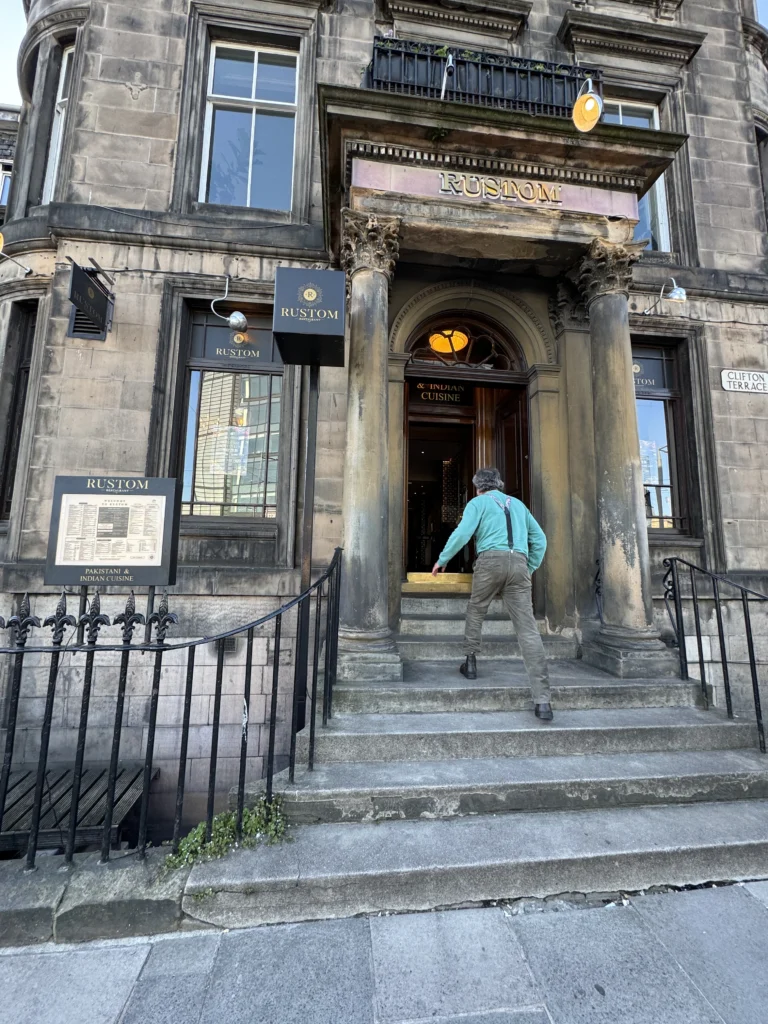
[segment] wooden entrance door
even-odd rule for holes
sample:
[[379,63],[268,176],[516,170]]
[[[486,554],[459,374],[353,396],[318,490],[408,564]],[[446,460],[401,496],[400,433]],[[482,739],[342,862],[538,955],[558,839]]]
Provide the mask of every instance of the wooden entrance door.
[[505,390],[497,389],[495,425],[496,461],[505,479],[505,492],[521,500],[528,506],[530,490],[529,479],[527,396],[523,387]]

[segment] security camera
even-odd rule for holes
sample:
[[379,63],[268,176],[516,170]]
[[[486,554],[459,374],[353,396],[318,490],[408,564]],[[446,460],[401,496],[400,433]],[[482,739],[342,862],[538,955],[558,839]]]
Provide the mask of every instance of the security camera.
[[235,311],[229,315],[227,322],[231,330],[237,332],[246,332],[248,328],[248,324],[246,316],[239,311]]
[[445,71],[446,76],[452,78],[455,73],[455,63],[453,55],[449,53],[447,60]]

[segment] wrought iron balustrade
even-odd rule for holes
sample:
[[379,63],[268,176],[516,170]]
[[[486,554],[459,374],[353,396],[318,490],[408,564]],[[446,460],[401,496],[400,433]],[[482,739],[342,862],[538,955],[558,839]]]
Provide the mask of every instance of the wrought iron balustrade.
[[[707,707],[709,702],[701,609],[702,602],[712,602],[715,617],[726,708],[729,719],[734,717],[731,672],[735,660],[728,652],[736,637],[732,631],[727,637],[724,622],[722,587],[733,593],[743,615],[743,638],[745,643],[760,750],[766,752],[765,732],[762,712],[760,683],[750,603],[762,604],[768,602],[768,595],[747,588],[726,577],[704,569],[677,556],[663,560],[667,571],[664,577],[664,600],[678,646],[681,678],[690,679],[686,635],[695,635],[703,701]],[[686,632],[684,600],[691,600],[693,616],[693,634]]]
[[[131,591],[124,611],[109,622],[97,591],[77,617],[69,614],[63,593],[53,614],[43,621],[32,614],[26,594],[17,614],[0,624],[10,632],[10,643],[0,651],[8,666],[4,720],[0,722],[0,740],[4,749],[0,778],[0,850],[26,850],[27,867],[34,867],[38,846],[61,847],[69,863],[77,847],[99,841],[102,862],[108,861],[122,821],[134,805],[139,808],[137,839],[139,857],[145,857],[152,811],[151,783],[158,775],[157,763],[171,764],[175,788],[172,850],[178,851],[192,758],[202,766],[200,796],[206,798],[206,840],[211,836],[225,728],[230,762],[237,762],[236,823],[238,837],[242,838],[246,784],[253,781],[254,764],[264,765],[266,803],[271,804],[277,752],[278,698],[285,688],[286,615],[296,611],[292,704],[283,717],[289,727],[288,769],[292,780],[296,758],[296,735],[302,725],[301,699],[308,701],[308,768],[314,768],[315,727],[318,717],[325,726],[330,716],[336,671],[342,550],[337,549],[327,570],[301,594],[257,620],[211,636],[173,643],[167,633],[179,623],[165,595],[145,623]],[[226,641],[245,639],[245,665],[225,665]],[[271,654],[262,671],[254,665],[254,642],[265,643]],[[121,642],[104,642],[103,629],[119,625]],[[169,728],[173,734],[158,756],[158,729]],[[35,631],[51,628],[50,644],[35,643]],[[205,702],[205,721],[196,721],[192,701]],[[195,654],[215,650],[215,666]],[[78,663],[73,694],[73,655],[85,655]],[[223,701],[230,698],[230,718],[223,717]],[[95,759],[87,753],[101,744],[102,756]],[[137,629],[145,642],[133,643]],[[70,675],[62,681],[64,662]]]
[[586,80],[591,77],[596,92],[602,96],[602,70],[475,51],[458,47],[375,36],[373,55],[367,74],[367,85],[373,89],[428,98],[440,98],[448,56],[453,56],[454,72],[447,80],[444,99],[463,103],[514,110],[555,117],[570,118],[573,104]]

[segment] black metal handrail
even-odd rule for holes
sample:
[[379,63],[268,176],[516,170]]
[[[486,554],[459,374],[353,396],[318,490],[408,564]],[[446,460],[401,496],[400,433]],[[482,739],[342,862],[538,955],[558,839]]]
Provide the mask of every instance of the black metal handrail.
[[[138,832],[138,854],[143,858],[146,852],[156,734],[164,657],[175,650],[187,650],[172,846],[173,852],[178,850],[184,808],[192,705],[195,683],[195,651],[203,645],[215,644],[217,657],[207,784],[206,839],[210,841],[214,814],[224,672],[224,641],[237,636],[246,636],[246,658],[242,692],[243,708],[238,769],[236,824],[238,838],[242,838],[252,693],[254,632],[274,622],[272,679],[268,705],[265,795],[268,804],[273,800],[282,626],[285,614],[315,599],[314,634],[310,660],[309,634],[311,615],[297,615],[297,630],[308,632],[303,645],[298,634],[295,651],[306,651],[306,660],[295,657],[290,746],[288,760],[291,781],[295,770],[297,732],[305,726],[300,714],[301,698],[311,674],[308,769],[313,770],[322,632],[325,636],[322,688],[322,720],[325,725],[332,713],[332,696],[336,677],[342,549],[337,549],[328,567],[311,586],[267,615],[239,627],[197,639],[174,643],[166,641],[168,629],[179,621],[169,610],[167,593],[147,620],[136,611],[135,595],[131,591],[124,612],[115,617],[114,624],[121,626],[122,644],[100,643],[100,631],[111,622],[101,611],[99,592],[95,592],[85,613],[77,618],[67,614],[66,595],[62,593],[55,611],[42,625],[52,629],[51,645],[27,644],[33,629],[41,628],[40,618],[31,615],[29,597],[24,594],[18,614],[0,624],[11,631],[12,646],[0,648],[0,654],[12,658],[3,763],[0,772],[0,834],[7,807],[26,657],[37,654],[50,657],[32,806],[23,810],[30,822],[25,862],[30,870],[35,864],[48,772],[49,750],[61,657],[65,655],[85,654],[76,748],[69,795],[68,825],[63,843],[66,863],[72,862],[82,810],[80,790],[85,770],[85,756],[97,654],[121,652],[112,726],[112,741],[103,799],[103,823],[101,827],[101,861],[108,862],[112,843],[125,704],[132,655],[154,654],[152,669]],[[144,625],[155,630],[153,642],[133,643],[134,629]],[[64,643],[65,630],[71,628],[70,640],[84,630],[84,644]],[[45,814],[56,818],[53,795],[49,792]]]
[[390,38],[378,36],[374,40],[373,58],[367,72],[367,84],[374,89],[440,99],[448,56],[453,56],[454,74],[446,80],[445,99],[470,104],[495,107],[557,117],[569,118],[579,91],[588,78],[592,79],[595,91],[602,96],[602,70],[476,51],[459,47]]
[[[681,574],[687,570],[694,616],[694,621],[702,694],[705,705],[709,705],[699,603],[702,600],[713,600],[716,616],[727,713],[729,718],[733,718],[733,706],[728,658],[723,620],[720,586],[724,584],[740,593],[755,712],[761,752],[766,753],[766,743],[761,704],[760,688],[749,604],[749,598],[762,602],[768,600],[768,595],[749,589],[722,575],[712,572],[678,557],[665,558],[663,563],[667,570],[664,577],[664,600],[678,647],[681,678],[690,679],[686,646],[686,637],[683,610],[683,595],[681,585]],[[700,594],[697,584],[697,574],[712,585],[712,596]]]

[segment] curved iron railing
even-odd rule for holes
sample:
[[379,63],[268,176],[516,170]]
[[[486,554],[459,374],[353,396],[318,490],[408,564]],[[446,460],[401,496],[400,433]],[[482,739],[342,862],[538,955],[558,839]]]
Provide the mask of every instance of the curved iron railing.
[[[679,652],[681,678],[689,679],[683,599],[691,597],[702,693],[705,706],[709,706],[700,607],[701,600],[713,601],[716,618],[727,715],[733,719],[733,704],[728,653],[723,618],[721,585],[726,585],[740,594],[755,713],[761,752],[767,752],[761,702],[760,685],[749,604],[750,599],[760,602],[768,601],[768,595],[749,589],[719,574],[712,572],[678,557],[663,559],[667,571],[664,577],[664,601],[672,626]],[[682,580],[684,574],[688,580],[691,594],[682,594]],[[711,586],[713,593],[701,593],[697,580]]]
[[[331,716],[336,669],[342,549],[337,549],[327,569],[310,587],[272,612],[242,626],[197,639],[174,643],[167,640],[168,631],[179,619],[169,609],[167,592],[148,619],[138,612],[133,591],[113,624],[121,627],[121,644],[100,642],[100,631],[111,623],[102,612],[98,590],[78,618],[68,614],[66,596],[63,592],[54,613],[43,621],[31,614],[28,595],[23,596],[18,614],[0,622],[0,629],[9,629],[13,644],[0,650],[12,663],[8,686],[4,754],[0,778],[0,848],[15,848],[25,838],[27,868],[34,867],[43,822],[54,838],[47,845],[64,846],[65,862],[71,862],[77,843],[99,831],[102,863],[108,861],[116,833],[115,814],[124,814],[133,791],[139,804],[138,856],[146,856],[151,783],[157,772],[153,766],[165,658],[173,651],[187,651],[174,810],[172,849],[178,851],[187,784],[197,648],[213,644],[216,648],[216,667],[210,732],[210,745],[207,760],[206,838],[210,840],[215,807],[224,675],[225,641],[246,636],[238,762],[236,823],[238,838],[242,832],[248,765],[255,633],[274,623],[272,639],[272,669],[266,720],[258,724],[267,728],[265,785],[267,803],[273,800],[283,619],[296,608],[297,620],[288,766],[292,781],[296,762],[296,735],[304,726],[308,681],[311,677],[308,759],[308,769],[313,770],[322,634],[325,638],[322,675],[322,724]],[[85,655],[74,761],[71,770],[59,769],[52,781],[48,761],[62,657],[81,653]],[[16,773],[31,780],[34,773],[34,786],[11,785],[20,709],[24,694],[25,662],[37,655],[38,664],[49,658],[44,708],[39,735],[39,751],[34,769]],[[85,763],[98,654],[121,653],[111,726],[111,739],[108,766],[92,771]],[[137,654],[153,655],[144,754],[134,772],[124,773],[120,762],[130,670]],[[28,643],[33,630],[47,627],[53,630],[49,646]],[[154,630],[154,641],[133,644],[133,633],[139,625]],[[84,643],[64,643],[66,628],[71,629],[70,640],[82,634]],[[300,613],[306,601],[308,611],[314,598],[314,616]],[[67,829],[62,828],[62,807],[66,807]],[[124,774],[135,790],[125,787]],[[17,828],[9,832],[12,816]]]

